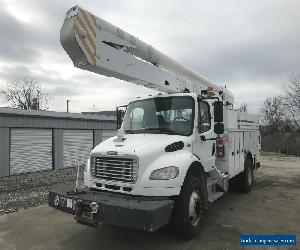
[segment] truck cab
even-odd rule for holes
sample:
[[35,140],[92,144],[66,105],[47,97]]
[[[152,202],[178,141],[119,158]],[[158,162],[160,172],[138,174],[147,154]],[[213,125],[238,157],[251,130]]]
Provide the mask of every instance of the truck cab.
[[175,196],[179,194],[189,167],[196,162],[203,167],[205,172],[209,172],[215,167],[216,149],[216,140],[203,140],[203,138],[216,138],[217,136],[214,131],[213,112],[213,101],[199,99],[196,94],[175,94],[171,95],[159,95],[149,98],[132,102],[128,105],[122,125],[117,136],[108,139],[94,148],[85,170],[85,185],[96,189],[145,196]]

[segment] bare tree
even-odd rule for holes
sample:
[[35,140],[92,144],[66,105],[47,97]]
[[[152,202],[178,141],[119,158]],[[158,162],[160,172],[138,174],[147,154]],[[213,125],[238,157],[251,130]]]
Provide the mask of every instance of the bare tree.
[[242,103],[240,107],[239,106],[238,111],[244,112],[248,112],[248,104],[246,103]]
[[298,120],[300,117],[300,74],[296,76],[297,75],[292,74],[291,76],[290,74],[290,81],[289,83],[286,91],[286,95],[284,99],[284,105],[289,113],[291,117],[295,122],[299,129],[300,127],[300,125]]
[[2,94],[5,98],[13,107],[23,109],[43,110],[47,110],[49,107],[49,98],[47,93],[43,89],[41,85],[36,81],[30,78],[24,78],[8,82],[4,88],[0,89],[0,94]]
[[264,124],[268,125],[270,128],[272,132],[279,132],[281,129],[283,125],[285,118],[285,113],[282,99],[284,98],[280,96],[276,96],[274,97],[270,97],[265,100],[261,109],[261,118]]

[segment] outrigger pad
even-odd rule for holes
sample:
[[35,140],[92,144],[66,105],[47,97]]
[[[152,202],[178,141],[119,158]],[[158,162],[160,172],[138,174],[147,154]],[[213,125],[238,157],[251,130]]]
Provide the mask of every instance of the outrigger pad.
[[[75,215],[75,219],[80,223],[92,226],[96,226],[100,223],[109,224],[134,229],[151,232],[155,231],[168,223],[171,217],[174,201],[166,197],[154,197],[136,196],[91,190],[86,189],[80,192],[74,192],[72,186],[64,185],[56,185],[49,192],[49,206],[68,213]],[[96,204],[97,210],[92,210],[92,204]]]

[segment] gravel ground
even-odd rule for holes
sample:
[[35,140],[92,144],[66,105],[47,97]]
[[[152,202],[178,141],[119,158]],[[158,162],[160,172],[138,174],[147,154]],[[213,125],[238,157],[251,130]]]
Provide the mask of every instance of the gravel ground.
[[[52,171],[44,171],[33,173],[29,173],[16,175],[8,177],[4,177],[0,178],[0,215],[20,211],[27,208],[39,206],[47,203],[47,191],[54,185],[59,183],[68,184],[75,184],[77,173],[77,168],[70,168],[60,169]],[[80,184],[83,180],[83,168],[81,168],[80,173]]]

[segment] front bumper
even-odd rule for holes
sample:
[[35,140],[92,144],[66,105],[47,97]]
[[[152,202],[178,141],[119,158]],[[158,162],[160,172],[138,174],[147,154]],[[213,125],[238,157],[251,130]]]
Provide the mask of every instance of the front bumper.
[[[168,223],[171,217],[174,201],[165,197],[147,197],[135,196],[123,194],[119,194],[108,192],[85,190],[81,192],[72,192],[73,188],[71,186],[59,185],[52,188],[49,192],[49,198],[48,202],[49,206],[74,215],[78,223],[96,226],[100,223],[109,224],[134,229],[151,232],[155,231]],[[97,205],[97,211],[92,211],[91,206],[92,203]]]

